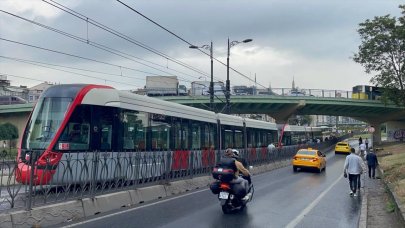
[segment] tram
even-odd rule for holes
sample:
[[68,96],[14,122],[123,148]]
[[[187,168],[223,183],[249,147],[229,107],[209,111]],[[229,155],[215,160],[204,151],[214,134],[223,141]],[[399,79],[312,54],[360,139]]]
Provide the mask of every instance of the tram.
[[[161,174],[169,169],[174,170],[179,170],[188,166],[190,152],[200,151],[200,156],[230,147],[240,149],[244,149],[264,147],[278,140],[277,124],[216,113],[145,96],[120,91],[108,86],[80,84],[53,85],[44,91],[33,110],[23,134],[17,159],[18,163],[16,179],[22,183],[30,183],[31,166],[35,167],[32,183],[36,185],[73,183],[90,181],[90,175],[83,175],[79,178],[72,174],[66,179],[66,167],[70,167],[68,171],[82,169],[86,164],[73,167],[67,163],[72,156],[85,161],[90,160],[96,156],[109,157],[115,157],[122,153],[128,156],[152,154],[163,156],[163,152],[171,152],[171,163],[160,169]],[[116,162],[107,165],[109,170],[116,170],[115,166],[120,165],[122,170],[137,169],[137,164],[120,164]],[[85,171],[99,176],[97,180],[113,179],[113,173],[95,173],[90,168]],[[199,166],[207,166],[207,164],[200,161]],[[135,174],[131,174],[130,178],[139,178]],[[34,159],[31,151],[37,151]]]

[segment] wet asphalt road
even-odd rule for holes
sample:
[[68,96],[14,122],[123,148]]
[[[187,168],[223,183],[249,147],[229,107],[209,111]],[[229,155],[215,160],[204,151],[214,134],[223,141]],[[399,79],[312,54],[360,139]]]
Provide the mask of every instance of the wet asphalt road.
[[249,203],[244,211],[235,214],[227,215],[223,214],[217,197],[211,193],[209,189],[205,189],[138,207],[115,212],[109,215],[103,215],[75,224],[68,224],[74,227],[121,227],[173,227],[177,228],[188,227],[293,227],[313,228],[320,227],[358,227],[361,204],[361,195],[356,197],[349,197],[349,191],[348,180],[342,177],[345,156],[328,153],[327,158],[327,166],[326,171],[319,174],[315,172],[302,172],[294,173],[291,166],[279,169],[252,177],[255,188],[254,199]]

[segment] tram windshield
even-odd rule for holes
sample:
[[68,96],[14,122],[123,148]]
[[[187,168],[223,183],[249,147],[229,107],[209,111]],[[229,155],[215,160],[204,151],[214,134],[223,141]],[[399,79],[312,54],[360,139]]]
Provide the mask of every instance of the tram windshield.
[[22,149],[44,149],[48,147],[51,141],[54,137],[62,122],[65,116],[67,110],[72,101],[72,98],[56,97],[42,97],[38,102],[29,121],[23,138]]

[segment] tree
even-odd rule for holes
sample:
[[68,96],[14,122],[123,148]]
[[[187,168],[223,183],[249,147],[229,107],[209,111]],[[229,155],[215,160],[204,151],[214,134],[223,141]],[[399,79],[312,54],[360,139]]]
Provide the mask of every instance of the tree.
[[18,138],[18,128],[14,125],[10,123],[7,123],[0,125],[0,140],[13,140]]
[[383,88],[383,101],[391,101],[399,105],[405,105],[405,33],[405,5],[400,5],[399,8],[402,9],[402,16],[398,18],[389,15],[383,16],[377,16],[372,20],[368,19],[364,22],[359,24],[358,32],[362,41],[358,53],[354,54],[353,59],[355,62],[359,63],[365,68],[365,72],[369,74],[375,73],[370,82],[378,86]]

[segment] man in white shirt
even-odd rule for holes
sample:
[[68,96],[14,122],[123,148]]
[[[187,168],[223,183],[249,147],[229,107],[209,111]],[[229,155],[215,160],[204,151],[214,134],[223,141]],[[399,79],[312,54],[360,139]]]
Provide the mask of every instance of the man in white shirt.
[[357,194],[358,180],[360,175],[363,171],[362,166],[362,162],[363,162],[361,158],[355,154],[355,150],[353,147],[351,150],[351,154],[347,156],[345,161],[344,168],[344,175],[345,177],[349,176],[350,190],[351,188],[350,196],[357,196]]
[[360,157],[364,156],[366,150],[366,146],[363,142],[362,145],[361,143],[359,147],[360,151],[360,156],[359,154]]
[[272,143],[271,142],[268,146],[268,151],[270,151],[274,149],[275,147],[276,146]]

